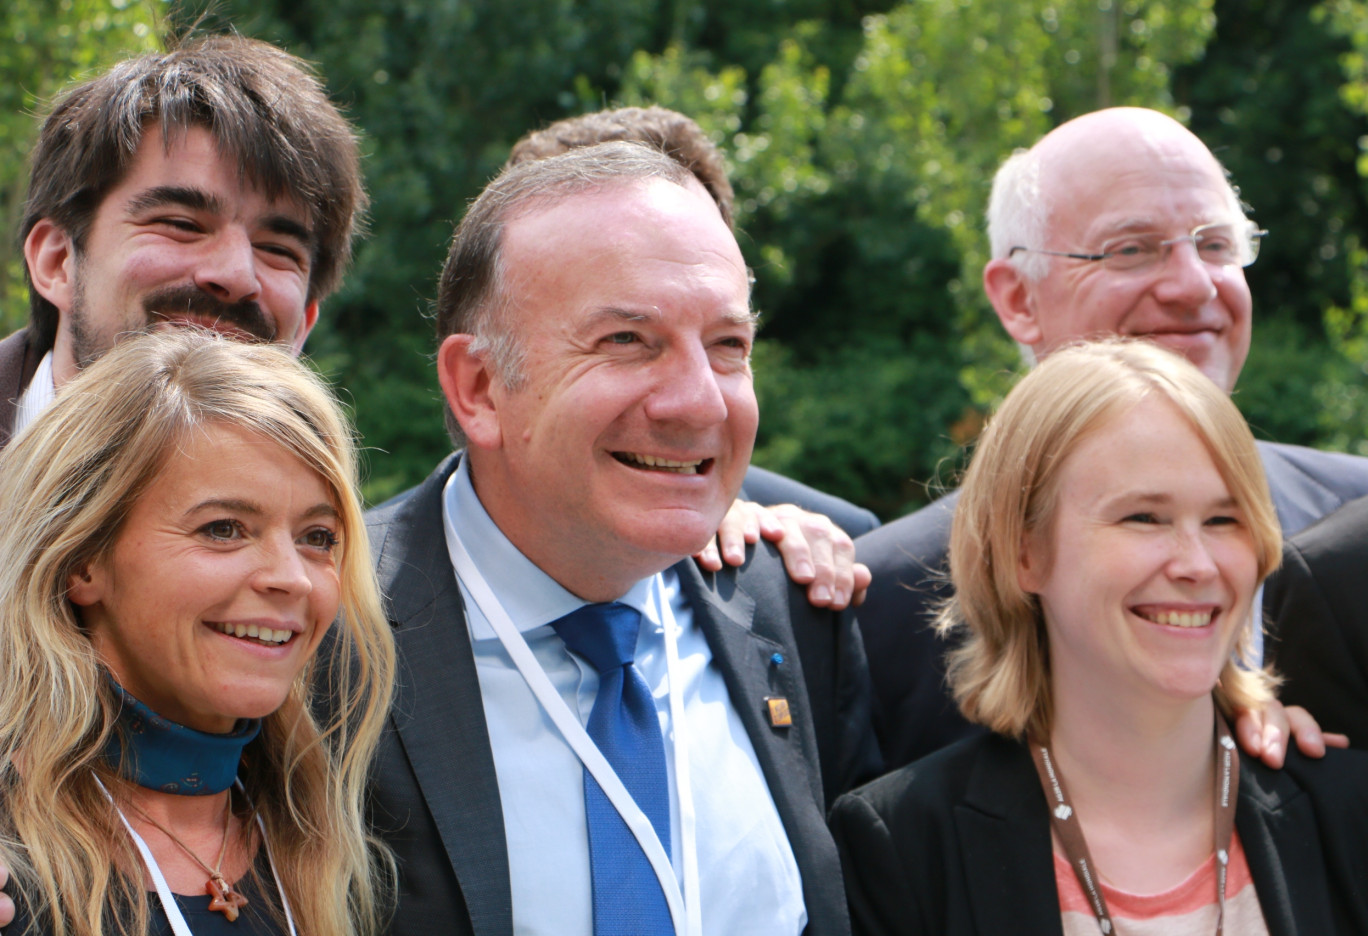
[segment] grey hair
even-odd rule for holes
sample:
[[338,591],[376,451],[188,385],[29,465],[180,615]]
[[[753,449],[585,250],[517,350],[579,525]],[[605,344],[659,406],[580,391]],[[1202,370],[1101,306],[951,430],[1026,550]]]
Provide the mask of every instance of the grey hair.
[[[1047,241],[1053,207],[1042,182],[1044,167],[1036,146],[1028,150],[1017,150],[1003,162],[994,177],[987,213],[987,225],[992,259],[1007,258],[1026,280],[1036,283],[1049,271],[1050,256],[1033,251],[1044,247]],[[1230,174],[1213,155],[1225,185],[1225,198],[1231,215],[1246,222],[1249,206],[1242,202],[1237,188],[1232,184]],[[1012,247],[1033,248],[1011,256]]]
[[[452,334],[472,334],[471,353],[485,355],[495,378],[514,391],[526,381],[524,349],[519,335],[510,327],[509,300],[504,286],[507,274],[502,253],[502,241],[506,225],[516,218],[551,207],[565,199],[608,187],[658,178],[685,187],[694,177],[689,169],[654,147],[634,142],[608,142],[509,166],[484,188],[456,229],[439,284],[435,313],[438,345]],[[465,445],[465,437],[448,406],[446,420],[449,433],[458,447]]]

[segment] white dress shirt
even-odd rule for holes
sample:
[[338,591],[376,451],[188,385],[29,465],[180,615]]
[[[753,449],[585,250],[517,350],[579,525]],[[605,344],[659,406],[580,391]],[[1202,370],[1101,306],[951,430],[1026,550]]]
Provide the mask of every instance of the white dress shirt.
[[13,432],[15,437],[32,422],[55,398],[55,387],[52,368],[52,354],[50,350],[40,362],[29,384],[17,402],[17,408]]
[[[654,696],[662,730],[670,788],[672,858],[677,877],[681,871],[679,802],[676,788],[664,632],[654,606],[661,600],[671,608],[678,627],[677,648],[695,810],[702,932],[798,936],[807,921],[798,866],[745,728],[731,703],[721,674],[672,571],[638,581],[619,601],[643,613],[635,663]],[[461,587],[499,786],[508,849],[514,933],[553,936],[592,936],[592,892],[581,762],[551,722],[462,582]],[[562,698],[587,725],[600,681],[592,666],[568,650],[549,624],[586,603],[538,569],[498,529],[480,503],[470,480],[468,462],[463,460],[444,490],[443,511],[446,538],[461,540]]]

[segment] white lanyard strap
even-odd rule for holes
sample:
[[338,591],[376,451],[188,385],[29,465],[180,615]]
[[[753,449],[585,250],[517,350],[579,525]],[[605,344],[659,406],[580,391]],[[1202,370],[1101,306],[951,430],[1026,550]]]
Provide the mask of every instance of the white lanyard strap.
[[[677,936],[698,936],[688,925],[684,900],[671,863],[650,821],[641,810],[580,722],[553,685],[508,614],[470,557],[458,533],[448,524],[449,554],[456,572],[540,704],[584,766],[599,785],[636,839],[654,870],[665,895]],[[678,733],[682,725],[673,708],[677,685],[672,667],[674,636],[668,627],[664,629],[667,649],[667,669],[672,699],[672,720],[676,738],[676,784],[683,816],[685,788],[679,785]],[[693,843],[685,842],[681,849],[692,851]]]
[[[193,936],[159,866],[142,836],[136,832],[99,778],[94,776],[96,783],[114,808],[120,819],[132,838],[144,862],[153,881],[154,887],[175,936]],[[290,906],[272,859],[263,820],[257,814],[256,819],[262,835],[262,841],[280,897],[290,936],[297,936]],[[240,781],[236,785],[242,790]]]
[[676,785],[680,817],[679,831],[685,903],[689,936],[702,936],[696,833],[696,814],[693,800],[683,696],[685,687],[675,679],[680,670],[677,645],[679,626],[662,588],[655,588],[657,615],[665,635],[667,670]]

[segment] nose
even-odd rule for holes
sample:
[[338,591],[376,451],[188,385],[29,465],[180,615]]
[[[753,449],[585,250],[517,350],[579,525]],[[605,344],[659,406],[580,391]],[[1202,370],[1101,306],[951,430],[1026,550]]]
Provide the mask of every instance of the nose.
[[223,302],[230,303],[255,300],[260,292],[260,283],[257,275],[255,251],[247,231],[230,225],[218,232],[206,246],[193,277],[198,287]]
[[1174,550],[1168,564],[1168,572],[1171,578],[1197,582],[1209,581],[1219,575],[1219,571],[1203,532],[1199,530],[1176,530],[1174,534]]
[[727,402],[706,350],[700,344],[687,347],[678,347],[667,350],[662,357],[658,380],[646,403],[646,414],[651,420],[680,423],[699,428],[715,425],[724,421],[728,414]]
[[1163,303],[1184,313],[1194,315],[1217,295],[1216,284],[1222,274],[1222,268],[1207,263],[1201,259],[1192,238],[1187,236],[1168,243],[1168,256],[1163,258],[1153,290],[1156,298]]
[[263,543],[259,563],[253,578],[253,585],[259,592],[297,597],[305,596],[312,591],[313,581],[296,544],[288,532],[282,532]]

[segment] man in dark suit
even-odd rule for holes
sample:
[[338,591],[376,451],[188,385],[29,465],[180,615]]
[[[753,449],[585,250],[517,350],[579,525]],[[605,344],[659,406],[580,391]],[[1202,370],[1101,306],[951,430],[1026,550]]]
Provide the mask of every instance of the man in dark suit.
[[[513,167],[492,182],[458,227],[438,293],[439,374],[457,444],[466,447],[417,488],[373,513],[370,531],[400,650],[399,695],[375,777],[374,821],[398,852],[401,878],[396,933],[607,933],[605,913],[694,892],[686,912],[702,932],[844,933],[848,928],[835,851],[824,825],[824,777],[832,790],[856,779],[876,758],[858,686],[864,658],[852,621],[808,605],[763,543],[740,568],[707,574],[687,560],[711,534],[742,481],[757,421],[748,357],[754,329],[744,261],[706,192],[678,163],[642,147],[615,142]],[[597,673],[559,629],[588,603],[630,606],[642,616],[629,625],[641,677],[651,692],[671,772],[665,818],[651,821],[665,857],[643,894],[601,880],[588,769],[601,743],[575,738],[599,702]],[[654,839],[644,833],[626,848],[634,862],[648,860]]]
[[[1008,158],[995,178],[988,214],[992,256],[984,271],[984,288],[1004,328],[1033,360],[1070,341],[1110,334],[1144,336],[1184,354],[1222,388],[1232,391],[1249,349],[1252,301],[1241,267],[1206,264],[1201,255],[1204,238],[1235,236],[1248,245],[1247,262],[1256,256],[1258,237],[1217,160],[1195,136],[1164,114],[1136,108],[1113,108],[1080,117],[1052,131],[1031,149]],[[873,571],[873,583],[860,616],[876,691],[876,728],[888,768],[900,766],[972,731],[943,691],[943,647],[929,627],[948,587],[944,571],[954,493],[858,539],[856,557]],[[1284,532],[1292,534],[1354,498],[1368,494],[1368,459],[1262,442],[1258,445]]]

